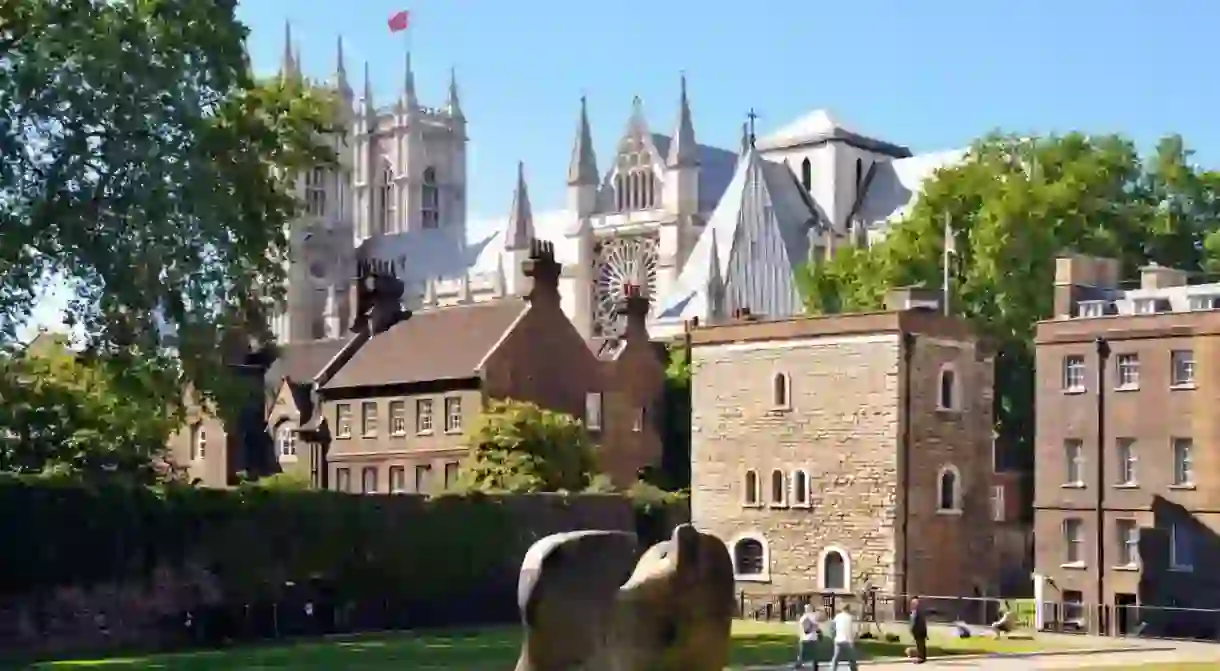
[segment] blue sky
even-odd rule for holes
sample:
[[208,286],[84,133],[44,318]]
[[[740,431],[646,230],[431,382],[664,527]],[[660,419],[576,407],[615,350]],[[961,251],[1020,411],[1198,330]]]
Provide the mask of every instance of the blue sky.
[[[850,129],[911,147],[916,152],[959,147],[989,130],[1123,132],[1147,147],[1165,132],[1182,133],[1205,165],[1220,165],[1220,96],[1215,64],[1220,60],[1220,4],[1195,0],[1029,0],[1004,2],[865,0],[759,0],[738,3],[680,0],[569,2],[557,0],[243,0],[238,13],[251,28],[250,51],[257,71],[270,74],[279,67],[285,20],[291,20],[307,74],[328,78],[334,70],[336,38],[343,35],[350,75],[358,92],[363,61],[371,61],[376,98],[385,102],[401,91],[403,53],[409,39],[420,94],[425,104],[442,104],[451,66],[457,70],[470,135],[469,206],[472,219],[507,214],[518,160],[525,161],[534,208],[547,209],[563,205],[566,172],[581,93],[587,94],[600,165],[604,168],[628,117],[633,96],[640,95],[653,130],[669,133],[675,119],[679,74],[686,72],[699,141],[736,149],[742,121],[752,107],[759,113],[759,133],[778,127],[817,107],[828,108]],[[413,12],[408,35],[390,35],[386,20],[401,8]],[[47,301],[34,321],[55,324],[55,301]]]

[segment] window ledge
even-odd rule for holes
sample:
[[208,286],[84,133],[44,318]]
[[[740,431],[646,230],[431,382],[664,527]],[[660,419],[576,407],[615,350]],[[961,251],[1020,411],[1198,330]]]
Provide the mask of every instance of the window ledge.
[[1070,489],[1081,490],[1085,489],[1086,485],[1082,482],[1075,482],[1073,483],[1066,483],[1059,485],[1063,489]]
[[1082,561],[1075,562],[1069,562],[1061,564],[1061,568],[1066,569],[1071,569],[1082,570],[1087,568],[1086,562]]
[[1114,485],[1114,489],[1127,490],[1131,490],[1138,489],[1140,485],[1135,482],[1130,482],[1128,483],[1118,483]]
[[1182,484],[1173,484],[1168,487],[1170,490],[1179,491],[1192,491],[1196,490],[1196,485],[1192,483],[1184,483]]
[[417,431],[416,434],[418,436],[429,436],[434,435],[434,431],[432,430],[424,430],[420,431]]
[[1123,565],[1112,566],[1112,570],[1116,571],[1127,572],[1136,572],[1140,570],[1139,564],[1125,564]]
[[791,406],[774,406],[768,409],[767,414],[770,415],[776,416],[785,414],[790,413],[792,409]]
[[955,508],[953,509],[937,509],[936,514],[943,516],[961,516],[964,512],[959,508]]
[[1195,390],[1198,386],[1194,383],[1183,383],[1181,384],[1171,384],[1169,387],[1170,390]]
[[337,434],[335,435],[335,439],[340,440],[349,440],[353,437],[352,436],[349,432],[349,434]]
[[1194,567],[1185,565],[1181,566],[1175,566],[1171,565],[1168,570],[1173,572],[1184,573],[1193,573]]
[[407,431],[397,431],[392,433],[388,434],[390,437],[394,437],[398,438],[407,436]]
[[464,431],[461,429],[454,429],[452,430],[447,430],[443,433],[446,435],[461,435]]
[[739,582],[767,583],[771,583],[771,577],[767,574],[734,574],[734,579]]
[[1131,392],[1140,390],[1140,386],[1137,384],[1133,385],[1123,385],[1114,387],[1114,391],[1119,392]]
[[785,509],[789,508],[789,504],[785,502],[771,502],[768,506],[774,509]]
[[1067,388],[1062,390],[1062,393],[1066,395],[1076,395],[1083,394],[1087,393],[1087,388],[1082,387],[1080,388]]
[[959,416],[963,414],[963,410],[960,408],[946,407],[938,405],[936,408],[936,412],[942,414],[947,414],[952,415]]
[[754,509],[759,509],[763,508],[763,503],[756,503],[744,502],[741,504],[743,508]]
[[838,589],[828,589],[821,585],[819,591],[826,594],[859,596],[849,590],[840,588]]
[[809,502],[798,502],[793,504],[789,507],[796,509],[808,509],[812,508],[812,504]]

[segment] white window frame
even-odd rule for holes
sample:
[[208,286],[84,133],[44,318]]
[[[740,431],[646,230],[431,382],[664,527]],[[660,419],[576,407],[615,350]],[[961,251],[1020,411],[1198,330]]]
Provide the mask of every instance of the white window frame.
[[1138,390],[1140,386],[1140,361],[1137,353],[1122,353],[1115,356],[1116,376],[1116,390]]
[[201,420],[192,424],[188,437],[189,445],[189,453],[190,461],[195,462],[206,460],[206,454],[207,438],[206,429]]
[[1081,393],[1087,391],[1087,364],[1083,355],[1068,355],[1063,358],[1062,367],[1062,383],[1063,391],[1067,393]]
[[1116,440],[1118,475],[1117,487],[1133,487],[1138,485],[1138,456],[1136,448],[1136,442],[1135,438],[1121,437]]
[[[770,555],[769,544],[763,535],[755,531],[747,531],[735,536],[728,545],[731,560],[735,579],[744,582],[770,582],[771,578],[770,571]],[[759,543],[762,550],[762,570],[758,573],[745,574],[738,571],[738,566],[736,549],[738,544],[749,539]]]
[[1117,540],[1120,561],[1116,566],[1120,568],[1136,568],[1140,565],[1139,550],[1139,525],[1135,519],[1118,519],[1115,524],[1116,542]]
[[297,432],[294,426],[289,422],[286,421],[281,423],[277,429],[276,441],[278,460],[282,462],[296,461],[298,457],[297,452]]
[[389,435],[394,436],[405,436],[407,433],[407,408],[405,400],[394,400],[389,403]]
[[434,431],[434,404],[433,399],[429,398],[416,399],[416,435],[431,435]]
[[[741,480],[742,486],[742,507],[761,507],[765,502],[762,496],[763,490],[760,477],[757,470],[753,469],[745,469],[742,474]],[[751,501],[750,494],[753,494],[753,501]]]
[[[817,567],[817,584],[819,591],[837,594],[852,594],[852,562],[850,554],[844,549],[838,546],[832,545],[824,548],[819,555]],[[838,553],[843,560],[844,574],[844,585],[840,588],[830,588],[826,582],[826,561],[831,553]]]
[[341,403],[336,405],[336,422],[335,437],[341,439],[348,439],[352,437],[353,421],[353,411],[350,403]]
[[[401,494],[407,492],[406,483],[406,470],[405,465],[397,464],[389,466],[388,473],[388,489],[391,494]],[[396,487],[395,479],[395,475],[400,475],[400,481]]]
[[[798,468],[791,472],[791,484],[790,505],[793,507],[802,507],[806,508],[811,507],[812,497],[810,488],[811,480],[808,469]],[[798,477],[804,480],[804,497],[798,496],[797,485]]]
[[445,426],[445,434],[451,434],[460,433],[463,429],[462,400],[461,396],[450,396],[444,398]]
[[1171,350],[1171,388],[1188,389],[1195,387],[1196,371],[1194,352],[1190,349]]
[[[1065,518],[1062,524],[1061,535],[1063,539],[1065,553],[1063,567],[1080,568],[1085,566],[1084,527],[1083,519],[1078,518]],[[1074,530],[1074,534],[1068,532]]]
[[1084,480],[1085,460],[1083,441],[1078,439],[1065,439],[1063,446],[1065,461],[1065,472],[1064,487],[1081,488],[1085,486]]
[[991,495],[990,499],[993,522],[1002,523],[1006,521],[1006,512],[1005,487],[1001,484],[997,484],[991,486]]
[[[1179,525],[1173,523],[1170,527],[1169,568],[1171,571],[1182,572],[1193,572],[1194,537],[1192,532],[1188,531],[1184,534],[1179,534]],[[1191,546],[1186,554],[1191,555],[1184,558],[1179,556],[1179,549],[1178,545],[1180,536],[1184,537],[1184,542]]]
[[376,437],[379,432],[378,402],[374,401],[362,401],[360,405],[361,411],[361,437]]
[[1171,446],[1173,462],[1173,487],[1194,487],[1193,454],[1193,438],[1175,437],[1171,439]]
[[792,410],[792,389],[791,378],[789,374],[784,372],[777,372],[773,374],[771,381],[771,404],[773,410],[782,411]]
[[587,392],[585,400],[585,420],[586,428],[591,431],[600,431],[602,428],[602,413],[603,407],[602,400],[603,398],[601,392]]
[[[937,378],[936,397],[937,411],[960,412],[963,406],[963,401],[960,376],[954,364],[946,363],[940,367]],[[944,404],[944,379],[946,375],[951,375],[949,404]]]
[[[945,464],[937,471],[936,490],[936,509],[938,515],[962,515],[963,484],[960,471],[954,464]],[[952,494],[952,507],[948,508],[942,507],[944,495],[943,487],[945,474],[953,475],[954,490]]]

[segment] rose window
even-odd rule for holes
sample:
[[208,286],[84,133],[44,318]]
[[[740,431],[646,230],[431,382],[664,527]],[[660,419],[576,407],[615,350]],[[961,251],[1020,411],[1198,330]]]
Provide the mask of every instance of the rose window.
[[621,332],[621,320],[618,312],[620,303],[624,297],[624,288],[630,284],[639,285],[650,299],[655,296],[658,258],[656,240],[650,237],[638,236],[612,238],[599,242],[594,251],[594,335],[601,337],[615,336]]

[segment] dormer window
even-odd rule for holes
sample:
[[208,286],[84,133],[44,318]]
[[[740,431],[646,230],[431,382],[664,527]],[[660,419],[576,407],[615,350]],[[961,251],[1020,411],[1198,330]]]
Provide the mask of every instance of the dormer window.
[[1195,295],[1189,297],[1189,309],[1192,311],[1198,311],[1220,309],[1220,296],[1211,294],[1205,295]]
[[329,181],[328,172],[322,168],[313,168],[305,173],[305,209],[307,214],[314,216],[324,216],[326,211],[326,205],[327,185]]
[[423,172],[423,180],[421,188],[421,219],[423,228],[430,229],[439,227],[439,191],[435,168],[429,167]]

